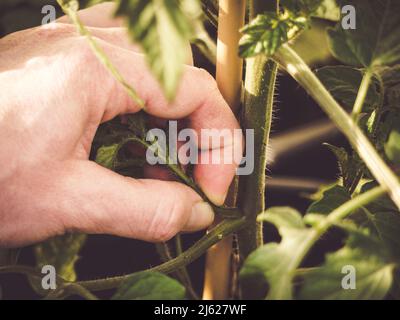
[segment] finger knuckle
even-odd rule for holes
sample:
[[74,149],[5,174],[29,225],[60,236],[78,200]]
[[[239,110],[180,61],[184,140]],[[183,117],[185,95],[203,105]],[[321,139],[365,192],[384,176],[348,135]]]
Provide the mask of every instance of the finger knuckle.
[[151,233],[153,241],[156,242],[164,242],[169,240],[177,234],[182,228],[185,221],[184,217],[185,215],[185,209],[181,199],[178,199],[177,195],[172,195],[168,200],[164,201],[159,205],[155,214],[155,219],[157,220]]

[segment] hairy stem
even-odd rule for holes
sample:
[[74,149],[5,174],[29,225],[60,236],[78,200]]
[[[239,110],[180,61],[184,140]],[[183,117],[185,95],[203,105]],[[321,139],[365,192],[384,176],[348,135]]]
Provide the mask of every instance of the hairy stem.
[[216,43],[211,38],[208,34],[206,30],[202,29],[197,32],[197,36],[196,37],[192,42],[209,61],[211,63],[215,65],[216,63]]
[[[222,222],[214,228],[206,235],[191,247],[175,258],[158,266],[148,269],[148,271],[155,271],[168,274],[173,272],[187,265],[195,260],[207,251],[210,247],[230,234],[244,227],[245,223],[245,219],[241,218],[240,219],[228,220]],[[112,289],[121,285],[125,280],[131,276],[129,273],[128,275],[96,280],[76,282],[80,285],[91,291],[98,291]]]
[[[186,267],[185,265],[184,267],[183,267],[179,269],[179,273],[181,278],[181,280],[185,285],[192,299],[196,300],[200,300],[200,298],[195,291],[193,287],[191,279]],[[182,238],[180,234],[178,234],[175,238],[175,240],[176,256],[180,256],[183,252],[182,247]]]
[[[241,217],[240,219],[228,220],[222,222],[214,228],[206,235],[191,247],[175,258],[155,267],[147,270],[149,271],[155,271],[168,274],[174,272],[191,263],[207,251],[210,247],[230,234],[239,230],[245,226],[245,220]],[[87,291],[99,291],[113,289],[119,287],[123,282],[129,278],[132,274],[102,279],[77,282],[68,282],[57,275],[57,283],[60,289],[48,296],[49,299],[62,297],[65,298],[72,294],[79,294],[92,299],[97,298]],[[17,265],[0,267],[0,274],[13,273],[22,274],[34,278],[41,279],[43,275],[35,268]],[[72,287],[72,291],[67,289]]]
[[374,147],[362,131],[352,119],[335,100],[303,60],[298,56],[296,52],[287,45],[283,45],[274,56],[274,59],[282,65],[294,79],[296,79],[317,102],[341,131],[348,139],[356,151],[367,166],[375,178],[388,193],[398,208],[400,209],[400,186],[398,178],[379,155]]
[[[193,288],[192,285],[190,277],[185,267],[182,267],[175,272],[174,271],[173,276],[179,280],[185,287],[190,297],[191,298],[195,300],[199,300],[199,298]],[[159,255],[163,263],[167,262],[173,259],[173,255],[172,255],[168,245],[168,243],[163,242],[165,243],[160,243],[156,244],[156,248]],[[180,235],[178,235],[174,238],[176,243],[180,242]],[[180,255],[182,253],[177,250],[176,251],[176,255]]]
[[355,102],[352,112],[352,117],[355,122],[357,122],[359,114],[361,113],[364,102],[366,97],[368,93],[368,91],[372,78],[373,73],[368,69],[367,69],[363,77]]
[[[254,169],[251,175],[242,177],[240,182],[243,198],[239,200],[241,208],[248,222],[248,227],[242,230],[238,235],[240,254],[244,259],[254,250],[263,244],[263,237],[262,224],[256,220],[258,214],[264,211],[265,207],[265,177],[267,161],[267,151],[271,126],[273,105],[277,71],[277,64],[273,61],[262,55],[253,58],[247,59],[246,64],[245,91],[244,116],[243,123],[244,128],[254,130]],[[250,20],[260,13],[267,11],[275,11],[277,6],[276,1],[266,1],[254,0],[250,2]]]
[[68,296],[72,294],[77,295],[86,299],[87,300],[99,300],[99,298],[97,297],[89,291],[89,290],[82,286],[74,283],[69,283],[65,288],[66,292],[64,296]]
[[245,88],[244,123],[244,128],[254,130],[254,169],[251,175],[242,177],[240,183],[241,193],[243,196],[239,201],[239,205],[248,220],[249,225],[238,234],[240,253],[243,258],[247,257],[249,254],[263,243],[262,224],[256,220],[258,214],[265,210],[265,182],[267,159],[268,145],[272,119],[273,101],[277,70],[277,64],[264,56],[258,56],[247,60]]

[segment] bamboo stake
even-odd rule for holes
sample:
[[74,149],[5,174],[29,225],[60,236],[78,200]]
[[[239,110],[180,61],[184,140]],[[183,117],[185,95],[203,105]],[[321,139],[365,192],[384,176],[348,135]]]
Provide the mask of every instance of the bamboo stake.
[[[238,55],[238,45],[240,37],[240,30],[244,24],[246,0],[219,0],[218,32],[217,51],[216,77],[219,88],[222,94],[234,112],[236,113],[240,105],[242,78],[243,61]],[[205,278],[203,295],[203,299],[208,300],[219,300],[229,298],[229,289],[231,276],[232,236],[230,236],[221,241],[208,250],[206,259]],[[228,196],[227,204],[231,206],[235,205],[237,185],[234,181]]]
[[239,30],[243,27],[245,15],[245,0],[219,0],[219,6],[218,29],[217,52],[216,78],[220,91],[234,112],[236,112],[240,104],[240,97],[242,82],[243,59],[238,56],[238,45],[241,35]]

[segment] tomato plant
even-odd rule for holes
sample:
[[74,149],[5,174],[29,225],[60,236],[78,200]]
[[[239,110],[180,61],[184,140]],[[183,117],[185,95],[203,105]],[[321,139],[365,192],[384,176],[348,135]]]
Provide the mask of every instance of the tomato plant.
[[[212,205],[219,220],[205,235],[186,250],[182,250],[181,235],[176,236],[172,244],[157,244],[157,248],[164,263],[141,272],[104,279],[77,281],[74,265],[86,235],[68,235],[49,240],[35,247],[38,266],[53,264],[58,272],[58,288],[49,294],[40,289],[41,275],[37,268],[18,265],[0,266],[0,273],[16,272],[25,274],[38,294],[58,299],[76,295],[95,300],[97,291],[116,289],[113,299],[168,299],[199,298],[199,293],[194,290],[186,266],[207,253],[206,274],[203,298],[302,299],[383,299],[389,296],[398,298],[400,255],[400,185],[398,176],[400,171],[400,2],[388,0],[284,0],[278,1],[246,0],[117,0],[116,15],[125,19],[132,40],[141,45],[149,66],[168,99],[173,100],[182,74],[182,67],[185,62],[186,43],[190,41],[216,69],[216,77],[220,90],[235,113],[243,129],[254,129],[254,169],[251,174],[237,177],[232,185],[227,203],[220,207]],[[337,158],[340,176],[334,184],[323,186],[304,213],[288,206],[272,207],[268,205],[267,157],[279,68],[290,75],[318,104],[349,142],[350,148],[327,145]],[[152,145],[146,140],[147,120],[144,111],[127,117],[122,125],[118,118],[102,125],[96,136],[92,151],[98,163],[121,174],[135,176],[143,165],[144,159],[124,151],[127,143],[134,143],[146,149]],[[314,70],[296,50],[295,40],[314,29],[316,19],[330,20],[324,26],[331,54],[336,58],[336,65],[324,65]],[[122,77],[81,22],[77,13],[78,9],[94,3],[89,1],[59,0],[60,7],[71,19],[79,32],[86,37],[97,57],[124,86],[133,100],[145,107],[134,89]],[[345,234],[343,246],[327,254],[323,262],[315,265],[303,264],[315,246],[330,229],[339,229]],[[165,158],[165,166],[183,183],[197,191],[205,200],[209,201],[191,176],[181,165],[170,162],[168,151],[159,147],[158,155]],[[344,28],[340,13],[343,6],[353,6],[356,14],[356,28]],[[275,226],[281,241],[264,243],[263,223]],[[354,272],[357,286],[346,287],[346,272]],[[232,252],[233,242],[238,259],[232,269]],[[296,113],[296,105],[291,112]]]

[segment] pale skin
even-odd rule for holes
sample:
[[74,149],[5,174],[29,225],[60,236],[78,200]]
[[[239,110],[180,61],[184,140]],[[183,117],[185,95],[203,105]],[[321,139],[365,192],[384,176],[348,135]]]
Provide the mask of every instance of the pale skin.
[[[131,99],[123,88],[95,57],[85,38],[79,36],[67,18],[63,17],[51,29],[40,27],[26,30],[9,35],[0,40],[0,184],[0,247],[17,247],[34,243],[68,232],[83,232],[91,234],[109,234],[155,242],[168,240],[179,232],[202,230],[214,221],[214,211],[192,189],[176,181],[165,181],[165,175],[154,168],[146,170],[149,179],[135,179],[121,176],[88,160],[93,137],[99,125],[117,116],[140,111],[139,106]],[[122,75],[136,90],[146,104],[146,113],[159,119],[184,119],[197,131],[203,128],[238,129],[239,125],[229,107],[221,95],[214,80],[206,71],[187,65],[174,102],[167,102],[160,87],[149,71],[142,55],[129,41],[121,21],[111,18],[112,6],[106,3],[81,12],[80,17]],[[211,201],[218,205],[223,203],[236,169],[236,164],[200,164],[194,168],[194,179]],[[232,146],[221,143],[218,149],[201,151],[215,155]]]

